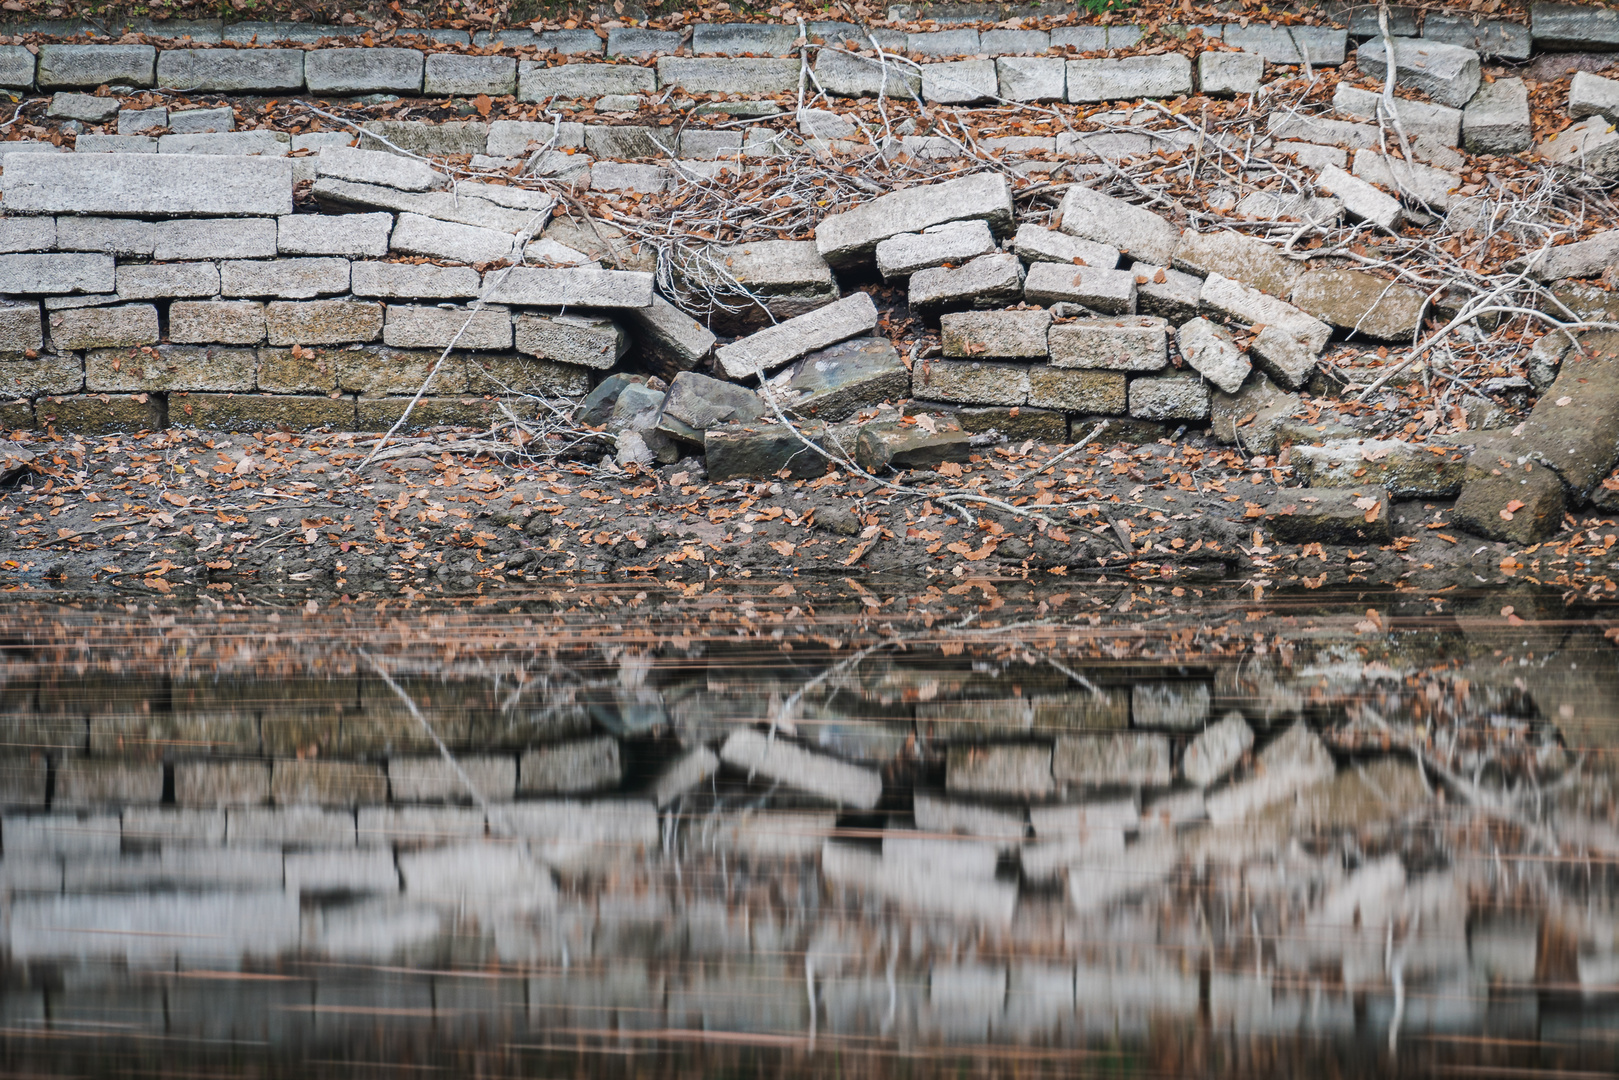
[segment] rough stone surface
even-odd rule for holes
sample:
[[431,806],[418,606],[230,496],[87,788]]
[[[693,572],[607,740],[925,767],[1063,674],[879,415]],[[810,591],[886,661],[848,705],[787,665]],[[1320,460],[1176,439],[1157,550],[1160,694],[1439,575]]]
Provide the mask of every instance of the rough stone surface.
[[1540,281],[1550,281],[1568,278],[1591,278],[1600,276],[1608,268],[1619,263],[1619,228],[1597,234],[1586,240],[1554,247],[1535,258],[1529,270]]
[[656,75],[653,69],[639,66],[574,63],[553,66],[525,61],[519,63],[519,80],[518,97],[519,101],[544,101],[554,96],[564,99],[595,98],[603,95],[649,93],[656,89]]
[[1321,446],[1294,445],[1289,453],[1299,480],[1313,488],[1382,485],[1393,498],[1454,498],[1461,487],[1465,454],[1452,445],[1439,442],[1417,444],[1391,439],[1326,440]]
[[36,79],[40,90],[83,88],[94,89],[102,85],[121,85],[133,87],[150,87],[154,85],[157,50],[151,45],[109,45],[50,44],[39,46]]
[[783,395],[784,408],[794,413],[832,423],[846,420],[860,409],[876,402],[897,400],[909,396],[911,389],[911,373],[893,345],[885,337],[853,338],[809,354],[798,363]]
[[1338,198],[1352,217],[1377,225],[1391,232],[1397,230],[1404,217],[1399,201],[1363,180],[1335,167],[1330,167],[1321,171],[1316,184],[1327,193]]
[[1410,341],[1418,326],[1418,320],[1425,297],[1413,288],[1358,270],[1317,270],[1308,272],[1298,279],[1291,296],[1292,303],[1306,314],[1318,318],[1332,326],[1375,340]]
[[1319,738],[1303,722],[1296,724],[1259,754],[1257,774],[1209,795],[1205,804],[1210,821],[1217,825],[1235,824],[1251,817],[1267,806],[1291,797],[1301,790],[1332,777],[1336,769],[1330,754]]
[[1619,177],[1619,134],[1614,131],[1614,124],[1603,116],[1594,116],[1570,126],[1537,145],[1536,151],[1543,160],[1568,168],[1582,170],[1604,178]]
[[539,307],[573,307],[615,309],[640,309],[650,307],[653,301],[653,282],[651,273],[581,269],[548,270],[520,267],[510,271],[487,299],[493,302]]
[[1014,302],[1022,296],[1024,280],[1022,263],[1012,253],[994,253],[976,258],[957,268],[935,267],[918,272],[910,277],[908,299],[911,310],[925,314],[968,308],[993,308]]
[[261,805],[269,801],[271,767],[260,762],[179,762],[174,765],[175,801],[181,807],[212,808]]
[[1210,725],[1191,741],[1182,759],[1180,772],[1187,781],[1197,787],[1204,788],[1216,782],[1232,769],[1251,748],[1254,742],[1254,733],[1240,713],[1233,712],[1218,722]]
[[401,213],[389,238],[390,250],[410,255],[418,255],[471,264],[486,263],[511,258],[516,238],[509,233],[467,224],[437,220],[412,213]]
[[1131,268],[1135,276],[1137,301],[1137,314],[1155,316],[1177,326],[1197,316],[1200,309],[1199,299],[1204,280],[1194,275],[1137,261]]
[[1290,417],[1303,403],[1298,395],[1280,390],[1267,376],[1261,375],[1235,394],[1216,393],[1211,401],[1211,432],[1218,441],[1228,445],[1239,445],[1252,454],[1270,455],[1277,452],[1276,429],[1281,422]]
[[1540,398],[1522,429],[1518,451],[1557,471],[1577,499],[1590,498],[1603,479],[1610,475],[1619,456],[1619,363],[1619,331],[1590,331],[1580,337],[1580,351],[1570,350],[1563,359],[1556,380]]
[[[792,479],[824,476],[829,466],[826,459],[808,448],[792,429],[777,423],[755,423],[744,427],[711,428],[704,435],[705,466],[710,480],[719,481],[741,478],[759,479],[778,478],[784,473]],[[826,438],[826,429],[816,421],[800,427],[802,434],[809,439]]]
[[946,314],[941,317],[941,335],[944,354],[949,357],[966,358],[1044,358],[1047,354],[1047,334],[1052,322],[1050,314],[1043,311],[995,311],[991,312],[963,312]]
[[387,801],[387,778],[380,766],[351,762],[278,760],[272,765],[271,793],[278,806],[306,805],[347,806],[383,803]]
[[1198,377],[1177,374],[1142,377],[1131,380],[1129,384],[1129,414],[1138,419],[1161,420],[1200,420],[1209,416],[1210,398],[1208,386]]
[[1066,93],[1066,74],[1065,61],[1055,57],[998,57],[995,62],[998,95],[1006,100],[1022,102],[1052,102],[1064,100]]
[[890,237],[877,244],[875,251],[877,268],[885,280],[909,277],[918,271],[951,263],[959,264],[996,250],[995,241],[987,224],[981,220],[948,223],[920,233],[906,233]]
[[600,316],[567,314],[549,315],[522,313],[516,317],[515,347],[520,352],[558,361],[603,370],[610,368],[629,351],[629,337],[618,323]]
[[1188,58],[1178,53],[1167,53],[1153,56],[1128,57],[1116,59],[1075,60],[1067,62],[1067,100],[1074,103],[1090,103],[1124,99],[1172,97],[1191,94],[1193,90],[1192,65]]
[[17,154],[6,157],[6,182],[0,205],[9,213],[100,214],[143,217],[276,216],[292,213],[292,164],[284,159],[169,155]]
[[316,161],[317,176],[370,184],[379,184],[414,192],[427,191],[439,185],[442,178],[427,162],[406,158],[395,154],[344,146],[327,146],[320,149]]
[[1235,232],[1198,233],[1188,229],[1182,236],[1173,256],[1173,265],[1175,269],[1202,277],[1217,273],[1272,295],[1286,297],[1302,271],[1301,265],[1282,256],[1276,246],[1258,238]]
[[754,95],[769,95],[797,90],[800,62],[795,58],[770,58],[766,57],[715,59],[688,57],[660,57],[656,67],[659,87],[677,86],[694,93],[724,93]]
[[[1476,154],[1508,154],[1524,152],[1530,148],[1533,134],[1527,89],[1522,79],[1498,78],[1493,82],[1483,86],[1464,110],[1462,125],[1462,141],[1468,152]],[[1609,118],[1619,117],[1619,81],[1615,83]],[[1583,114],[1574,112],[1573,95],[1571,91],[1570,112],[1577,118]],[[1575,86],[1579,85],[1583,73],[1575,73]]]
[[218,108],[198,108],[168,112],[167,125],[172,134],[193,134],[227,132],[234,130],[234,111],[226,106]]
[[175,301],[169,307],[169,340],[176,343],[209,343],[251,345],[259,343],[265,336],[263,305],[255,301]]
[[470,267],[441,267],[428,264],[364,262],[351,263],[351,291],[355,296],[400,299],[466,299],[476,297],[481,288],[477,271]]
[[1254,94],[1258,92],[1263,81],[1265,66],[1265,57],[1250,52],[1220,53],[1210,51],[1202,53],[1198,59],[1198,85],[1205,95],[1221,97]]
[[1191,367],[1225,393],[1234,394],[1238,392],[1252,369],[1250,358],[1235,343],[1230,333],[1223,328],[1199,317],[1184,324],[1177,331],[1177,343],[1182,356]]
[[1253,325],[1263,324],[1267,329],[1274,328],[1285,333],[1318,355],[1331,337],[1330,326],[1288,303],[1216,273],[1211,273],[1207,278],[1200,293],[1200,304],[1204,310]]
[[593,739],[556,744],[531,750],[523,755],[518,770],[518,787],[520,791],[570,794],[617,787],[622,775],[617,738],[601,737]]
[[1054,791],[1052,750],[1045,746],[995,745],[991,746],[951,746],[948,752],[946,766],[946,791],[959,794],[988,794],[1018,797],[1039,797]]
[[1531,55],[1531,27],[1501,19],[1489,19],[1479,20],[1467,14],[1452,14],[1436,11],[1424,15],[1422,38],[1463,47],[1478,52],[1481,56],[1520,61],[1529,59]]
[[391,215],[384,213],[363,213],[340,215],[291,215],[278,220],[276,241],[277,249],[281,255],[332,256],[348,258],[381,257],[387,255],[390,235],[394,223]]
[[[51,250],[57,246],[57,224],[54,218],[47,217],[11,218],[0,218],[0,253],[9,253]],[[107,250],[103,247],[85,248],[63,245],[70,250]]]
[[[94,294],[114,292],[114,261],[111,256],[96,254],[19,253],[0,255],[0,293],[16,295],[44,295],[78,293]],[[8,166],[7,177],[9,182],[10,170]]]
[[20,353],[41,348],[43,344],[42,323],[39,303],[32,301],[8,301],[0,301],[0,353]]
[[1360,179],[1417,200],[1436,210],[1448,210],[1452,193],[1463,184],[1461,175],[1417,162],[1409,162],[1362,150],[1355,155],[1353,175]]
[[[998,93],[998,81],[995,61],[974,59],[926,64],[922,66],[922,96],[925,101],[940,104],[974,104],[992,99]],[[796,86],[796,65],[793,80]]]
[[866,57],[824,48],[818,52],[814,65],[815,78],[828,94],[839,97],[876,96],[880,94],[903,101],[920,92],[922,79],[913,68],[889,60],[885,65],[875,57]]
[[1169,265],[1181,234],[1172,224],[1151,211],[1082,186],[1068,189],[1059,208],[1059,216],[1063,232],[1115,248],[1137,260],[1165,266]]
[[672,436],[701,444],[704,432],[717,426],[734,423],[746,424],[759,419],[766,411],[760,396],[748,388],[691,372],[681,372],[672,380],[664,400],[658,429]]
[[882,777],[875,771],[804,749],[779,736],[773,739],[756,730],[745,729],[732,732],[720,750],[720,759],[734,768],[742,769],[838,804],[868,810],[875,806],[882,793]]
[[781,323],[717,349],[715,355],[724,372],[733,379],[747,379],[762,371],[773,370],[815,351],[848,339],[870,333],[877,325],[877,312],[870,296],[862,292],[857,292],[837,302]]
[[429,97],[463,96],[471,97],[481,93],[493,97],[513,95],[517,89],[517,62],[514,58],[499,56],[468,56],[449,53],[432,53],[427,55],[423,77],[423,93]]
[[447,308],[412,305],[389,305],[386,310],[383,338],[385,345],[402,348],[447,348],[453,344],[457,349],[480,350],[498,350],[511,348],[513,339],[512,318],[508,311],[497,309],[482,309],[474,312],[464,308]]
[[1062,410],[1066,412],[1100,415],[1122,415],[1127,409],[1126,374],[1115,372],[1055,368],[1037,364],[1028,370],[1029,389],[1028,404],[1033,407]]
[[919,363],[913,371],[913,391],[917,397],[946,402],[994,405],[1020,405],[1026,402],[1029,390],[1028,369],[1026,365],[965,360],[933,360]]
[[1005,178],[986,172],[940,183],[920,186],[880,197],[848,211],[823,219],[816,228],[816,244],[823,258],[834,268],[847,268],[863,262],[871,256],[879,242],[904,233],[918,233],[930,227],[953,221],[983,219],[998,236],[1012,232],[1013,212],[1010,187]]
[[[407,120],[367,120],[361,126],[358,144],[360,148],[398,154],[402,152],[428,156],[468,155],[484,153],[486,149],[489,125],[480,121],[443,122],[435,123]],[[459,192],[464,195],[477,191],[487,193],[490,185],[472,183],[460,186]],[[517,189],[499,188],[502,193],[521,194]]]
[[1560,531],[1567,506],[1562,481],[1556,473],[1500,446],[1482,446],[1468,459],[1463,483],[1452,512],[1452,523],[1458,528],[1486,539],[1524,545],[1540,543]]
[[1170,750],[1168,736],[1145,733],[1059,737],[1052,758],[1052,772],[1057,782],[1088,785],[1167,786],[1170,781]]
[[1048,306],[1059,303],[1074,303],[1101,314],[1116,315],[1133,315],[1136,308],[1136,292],[1135,275],[1132,271],[1075,266],[1041,260],[1030,266],[1024,286],[1024,300],[1031,304]]
[[[1458,146],[1464,113],[1459,109],[1396,97],[1394,109],[1400,124],[1411,139],[1424,138],[1446,147]],[[1333,106],[1338,112],[1359,119],[1376,121],[1384,103],[1382,93],[1358,88],[1341,82],[1334,93]]]
[[271,345],[314,344],[327,344],[372,341],[380,336],[383,324],[383,305],[366,302],[335,300],[315,300],[302,302],[277,301],[266,304],[265,313],[267,336]]
[[[1471,49],[1430,40],[1393,38],[1397,83],[1423,91],[1438,103],[1459,108],[1464,107],[1477,91],[1481,82],[1479,54]],[[1388,65],[1382,39],[1375,38],[1362,44],[1357,51],[1357,63],[1364,73],[1378,79],[1385,77]]]
[[130,304],[117,306],[80,308],[52,312],[50,318],[50,333],[53,346],[59,352],[156,343],[159,333],[157,310],[152,304]]
[[164,49],[158,55],[156,73],[158,86],[192,92],[201,91],[240,94],[300,93],[304,88],[304,51],[292,49]]
[[272,259],[277,253],[277,226],[275,221],[267,218],[243,219],[185,219],[155,223],[151,228],[154,260],[161,262],[176,262],[211,259]]
[[319,296],[345,293],[349,291],[349,261],[337,258],[289,258],[261,261],[255,260],[225,261],[220,264],[220,293],[227,297],[259,297],[289,299],[307,299]]
[[653,357],[682,371],[695,366],[711,354],[717,339],[711,330],[661,297],[654,295],[651,306],[624,311],[625,317],[636,328]]
[[264,129],[218,133],[178,134],[163,135],[158,140],[158,152],[165,155],[250,156],[285,157],[290,150],[290,138],[283,133]]
[[1119,259],[1118,249],[1031,223],[1021,224],[1013,240],[1012,250],[1028,263],[1049,262],[1104,269],[1116,269]]
[[1322,488],[1307,493],[1285,492],[1270,503],[1267,521],[1274,538],[1290,543],[1321,543],[1344,544],[1388,543],[1392,538],[1388,497],[1387,492],[1379,485],[1369,484],[1362,488],[1348,489]]
[[1058,368],[1079,368],[1139,372],[1157,371],[1167,364],[1167,325],[1162,319],[1144,316],[1123,318],[1088,318],[1053,324],[1048,336],[1051,366]]
[[362,48],[328,48],[311,50],[305,54],[305,83],[310,94],[336,96],[384,92],[416,94],[421,92],[423,76],[423,53],[415,49],[383,47]]
[[954,419],[932,420],[932,431],[920,424],[904,424],[898,421],[874,421],[861,428],[856,447],[856,462],[869,471],[899,470],[934,467],[946,462],[963,462],[968,460],[972,450],[968,434]]
[[[120,115],[120,103],[118,98],[98,97],[92,94],[72,92],[58,92],[52,96],[46,115],[54,118],[79,121],[83,123],[98,124],[109,122]],[[121,130],[119,134],[128,134]]]
[[129,300],[216,296],[220,291],[220,278],[216,264],[209,262],[194,263],[130,264],[117,267],[116,273],[117,289],[120,298]]

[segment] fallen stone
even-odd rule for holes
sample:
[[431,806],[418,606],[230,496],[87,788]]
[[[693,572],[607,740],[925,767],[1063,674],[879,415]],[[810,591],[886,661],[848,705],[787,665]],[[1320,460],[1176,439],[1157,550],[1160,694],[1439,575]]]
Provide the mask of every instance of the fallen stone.
[[1050,314],[1044,311],[1013,311],[971,312],[950,313],[941,316],[941,340],[945,356],[963,358],[1044,358],[1047,354],[1047,334],[1052,322]]
[[[1619,124],[1619,81],[1584,71],[1576,71],[1573,76],[1568,97],[1568,113],[1571,118],[1578,120],[1594,116],[1600,116]],[[81,95],[58,95],[52,101],[55,109],[55,99]],[[1522,81],[1516,81],[1522,91]]]
[[781,737],[772,738],[751,728],[734,731],[720,749],[720,760],[732,767],[776,781],[788,787],[815,795],[834,803],[859,809],[870,809],[876,805],[882,793],[882,778],[876,771],[807,750]]
[[1464,480],[1451,514],[1454,527],[1485,539],[1523,545],[1537,544],[1560,532],[1567,507],[1562,480],[1552,469],[1537,465],[1526,456],[1520,456],[1499,445],[1489,444],[1479,447],[1467,460]]
[[1070,236],[1062,232],[1030,223],[1021,224],[1013,241],[1012,251],[1029,263],[1048,262],[1104,269],[1116,269],[1119,259],[1119,250],[1106,245]]
[[[120,100],[115,97],[98,97],[92,94],[72,92],[58,92],[52,96],[47,112],[48,116],[59,119],[78,121],[82,123],[98,124],[107,123],[120,115]],[[129,134],[120,130],[119,134]]]
[[1374,224],[1391,232],[1396,231],[1404,219],[1403,211],[1398,200],[1339,168],[1330,167],[1318,173],[1317,186],[1340,200],[1351,217]]
[[702,435],[708,480],[719,482],[732,479],[774,479],[784,474],[792,480],[824,476],[830,467],[826,457],[805,445],[805,438],[820,444],[827,436],[827,428],[816,420],[799,426],[797,431],[780,423],[760,422],[745,426],[712,427]]
[[284,159],[169,155],[13,154],[5,158],[6,182],[0,205],[9,214],[73,214],[151,217],[278,216],[292,213],[292,164]]
[[1069,188],[1059,208],[1059,217],[1063,232],[1115,248],[1136,260],[1161,265],[1169,265],[1181,234],[1172,224],[1151,211],[1082,186]]
[[1021,262],[1012,253],[994,253],[974,258],[958,268],[934,267],[912,274],[909,282],[908,303],[912,310],[925,315],[966,308],[993,308],[1016,302],[1023,294],[1024,276]]
[[816,228],[816,244],[825,261],[836,269],[851,267],[871,257],[880,241],[905,233],[919,233],[930,227],[954,221],[983,219],[997,236],[1011,233],[1014,221],[1010,185],[1004,177],[988,173],[979,173],[937,184],[923,185],[886,195],[821,221]]
[[1053,262],[1042,261],[1031,264],[1024,285],[1023,299],[1028,303],[1047,306],[1059,303],[1078,304],[1091,311],[1106,315],[1134,315],[1136,306],[1136,276],[1133,271],[1081,267]]
[[730,424],[748,424],[765,415],[765,405],[758,395],[747,388],[691,372],[681,372],[671,381],[657,427],[668,435],[701,445],[708,429]]
[[[1394,107],[1396,117],[1410,138],[1424,137],[1442,146],[1455,147],[1459,142],[1464,115],[1461,109],[1404,99],[1396,97]],[[1360,119],[1377,120],[1385,101],[1381,93],[1358,88],[1344,81],[1335,89],[1333,108],[1343,114]]]
[[[1345,211],[1340,200],[1280,192],[1254,192],[1244,197],[1237,205],[1236,212],[1252,220],[1286,220],[1307,221],[1319,224],[1340,222]],[[1334,163],[1340,166],[1348,163],[1346,154]]]
[[910,862],[892,863],[872,852],[828,841],[821,850],[821,871],[828,883],[871,894],[907,910],[944,917],[982,921],[997,926],[1010,926],[1017,902],[1017,884],[990,879],[964,878],[954,867]]
[[885,280],[906,278],[918,271],[951,263],[959,264],[996,251],[996,243],[987,224],[981,220],[953,222],[918,233],[907,233],[885,239],[876,246],[875,253],[877,268]]
[[[1468,152],[1475,154],[1513,154],[1527,151],[1532,143],[1533,134],[1527,88],[1520,78],[1498,78],[1493,82],[1481,87],[1464,111],[1462,123],[1462,141]],[[1614,91],[1611,120],[1619,116],[1619,83],[1613,83]],[[1577,118],[1582,114],[1574,113],[1571,93],[1571,114]],[[1582,73],[1576,73],[1575,84],[1579,83]]]
[[1464,182],[1460,175],[1427,165],[1392,158],[1370,151],[1360,151],[1355,156],[1353,175],[1370,183],[1394,190],[1418,201],[1435,210],[1448,210],[1452,194]]
[[1562,361],[1556,379],[1535,405],[1520,433],[1519,452],[1557,471],[1577,501],[1591,498],[1619,460],[1619,331],[1590,331],[1580,337],[1580,350],[1570,350]]
[[1211,273],[1205,281],[1200,294],[1200,304],[1203,309],[1225,317],[1283,332],[1317,356],[1331,337],[1331,327],[1299,309],[1270,295],[1227,278],[1218,273]]
[[476,264],[509,259],[512,255],[516,238],[506,232],[459,223],[437,220],[412,213],[401,213],[389,238],[389,250],[409,255],[417,255],[463,263]]
[[1303,404],[1299,395],[1283,392],[1266,377],[1262,375],[1235,394],[1216,393],[1211,400],[1211,432],[1217,441],[1229,445],[1238,444],[1249,453],[1270,456],[1277,452],[1277,428],[1282,421],[1288,419]]
[[550,308],[573,307],[615,309],[643,309],[651,306],[653,299],[652,274],[635,271],[614,271],[583,269],[548,270],[518,267],[508,271],[490,271],[506,274],[487,299],[491,302]]
[[653,356],[678,369],[691,369],[711,355],[717,339],[711,330],[660,296],[654,295],[650,307],[625,309],[624,315],[639,332],[644,346]]
[[355,207],[413,214],[440,221],[451,222],[518,235],[535,227],[541,211],[524,208],[511,208],[474,195],[473,190],[486,190],[489,185],[457,184],[457,191],[406,192],[380,185],[365,185],[328,178],[315,180],[311,193],[322,205],[340,210]]
[[1048,334],[1051,367],[1057,368],[1077,368],[1140,372],[1158,371],[1167,364],[1167,325],[1164,320],[1147,315],[1122,318],[1088,318],[1053,324]]
[[1204,95],[1220,97],[1257,94],[1263,82],[1265,68],[1265,57],[1249,52],[1227,53],[1205,51],[1198,57],[1198,85]]
[[[708,249],[708,257],[741,286],[741,291],[733,291],[728,281],[718,286],[720,292],[738,302],[753,302],[753,310],[732,319],[747,324],[787,320],[837,301],[841,292],[830,268],[821,257],[813,242],[772,240]],[[762,299],[764,311],[757,309]]]
[[1103,786],[1167,786],[1170,781],[1170,750],[1168,736],[1143,733],[1105,735],[1065,736],[1057,739],[1052,761],[1052,772],[1058,783]]
[[1051,748],[1041,745],[993,745],[989,746],[953,746],[948,749],[946,765],[946,790],[954,794],[985,794],[1028,798],[1046,795],[1054,791]]
[[1182,758],[1181,773],[1188,782],[1200,788],[1205,788],[1216,782],[1232,769],[1254,745],[1254,733],[1240,713],[1232,712],[1218,722],[1210,725],[1192,740]]
[[403,157],[396,154],[339,146],[328,146],[320,149],[316,166],[317,176],[361,183],[386,185],[403,191],[424,192],[439,186],[443,178],[427,162]]
[[931,418],[932,429],[920,422],[909,424],[898,421],[875,421],[862,426],[856,445],[856,462],[869,471],[930,469],[947,462],[966,462],[972,451],[968,433],[952,418]]
[[1551,281],[1569,278],[1593,278],[1602,275],[1606,269],[1619,263],[1619,228],[1597,234],[1586,240],[1553,247],[1533,257],[1528,270],[1538,280]]
[[1619,133],[1615,132],[1613,123],[1603,116],[1593,116],[1551,135],[1536,147],[1536,152],[1541,159],[1555,165],[1587,172],[1602,178],[1619,177]]
[[809,354],[797,364],[783,394],[784,410],[832,423],[846,420],[862,408],[881,401],[897,401],[911,395],[911,373],[893,345],[884,337],[852,339]]
[[1137,261],[1130,269],[1135,276],[1137,314],[1161,318],[1171,325],[1178,326],[1198,315],[1203,280],[1194,275]]
[[1129,382],[1129,415],[1137,419],[1160,420],[1201,420],[1209,415],[1210,399],[1208,386],[1198,377],[1180,374],[1140,377]]
[[1267,325],[1250,343],[1250,353],[1255,364],[1280,387],[1289,391],[1298,391],[1306,385],[1318,366],[1317,354],[1309,345],[1281,327]]
[[1229,331],[1200,317],[1183,324],[1177,332],[1177,342],[1182,356],[1191,367],[1227,394],[1237,394],[1252,369],[1250,358],[1237,346]]
[[1164,98],[1189,95],[1193,92],[1192,66],[1189,58],[1177,53],[1110,59],[1074,60],[1067,62],[1067,100],[1072,103],[1088,103],[1143,98]]
[[1199,233],[1189,230],[1182,234],[1173,256],[1173,265],[1175,269],[1202,277],[1215,273],[1276,296],[1286,297],[1302,272],[1302,265],[1282,256],[1274,245],[1257,238],[1234,232]]
[[1197,730],[1204,726],[1208,718],[1211,692],[1208,683],[1152,682],[1139,682],[1133,685],[1131,692],[1131,724],[1137,728],[1163,728],[1175,731]]
[[743,379],[780,367],[810,353],[847,339],[869,333],[876,328],[877,315],[874,303],[866,293],[856,292],[842,300],[773,326],[716,350],[716,359],[729,378]]
[[1287,492],[1272,501],[1268,507],[1267,523],[1275,538],[1287,543],[1384,544],[1392,541],[1388,495],[1381,486],[1369,484],[1357,489],[1312,488],[1307,494]]
[[[1463,108],[1478,90],[1481,83],[1479,56],[1474,50],[1430,40],[1397,37],[1392,39],[1397,83],[1423,91],[1440,104]],[[1388,63],[1382,40],[1375,38],[1360,45],[1357,51],[1357,63],[1363,73],[1382,80],[1387,71]]]
[[1253,777],[1232,784],[1206,797],[1205,804],[1209,820],[1216,825],[1237,824],[1250,818],[1265,808],[1335,775],[1336,767],[1327,749],[1305,723],[1299,722],[1259,753],[1257,761],[1259,767]]
[[1292,304],[1306,314],[1356,335],[1382,341],[1409,341],[1418,328],[1425,295],[1410,287],[1358,270],[1315,270],[1304,274],[1298,280],[1291,294]]
[[1297,142],[1283,142],[1275,145],[1279,152],[1299,155],[1300,164],[1306,164],[1302,155],[1317,155],[1321,147],[1339,147],[1353,149],[1381,147],[1383,141],[1381,132],[1375,125],[1334,120],[1316,116],[1304,116],[1278,113],[1270,115],[1266,123],[1268,134],[1279,140],[1301,140]]

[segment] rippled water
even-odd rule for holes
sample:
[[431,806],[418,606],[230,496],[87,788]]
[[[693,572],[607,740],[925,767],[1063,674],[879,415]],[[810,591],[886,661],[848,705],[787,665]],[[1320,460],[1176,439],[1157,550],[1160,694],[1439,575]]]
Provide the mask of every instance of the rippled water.
[[872,583],[584,588],[426,606],[270,601],[239,608],[14,604],[0,613],[5,982],[0,990],[0,1053],[10,1074],[254,1075],[440,1071],[508,1075],[933,1074],[1605,1074],[1616,1062],[1619,961],[1613,749],[1619,705],[1609,614],[1534,591],[1284,598],[1092,581],[1055,589],[980,579],[924,592]]

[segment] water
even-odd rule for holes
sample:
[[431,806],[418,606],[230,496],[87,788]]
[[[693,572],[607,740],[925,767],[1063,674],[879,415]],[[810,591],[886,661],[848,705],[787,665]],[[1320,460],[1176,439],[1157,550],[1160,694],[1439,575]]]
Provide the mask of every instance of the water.
[[926,591],[867,582],[591,586],[415,605],[264,596],[249,605],[14,603],[0,613],[4,919],[0,1049],[8,1073],[239,1076],[444,1072],[492,1075],[1146,1075],[1603,1074],[1614,1067],[1619,965],[1613,747],[1619,703],[1607,612],[1534,590],[1278,597],[1242,590],[978,579]]

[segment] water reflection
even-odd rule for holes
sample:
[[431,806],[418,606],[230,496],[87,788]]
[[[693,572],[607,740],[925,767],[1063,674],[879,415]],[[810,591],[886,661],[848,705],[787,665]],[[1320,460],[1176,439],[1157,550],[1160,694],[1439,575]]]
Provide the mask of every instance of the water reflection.
[[15,1071],[136,1070],[148,1054],[228,1073],[360,1059],[504,1073],[557,1068],[696,1071],[945,1068],[966,1056],[988,1071],[1283,1072],[1610,1067],[1619,960],[1613,781],[1615,673],[1603,615],[1525,593],[1506,615],[1500,597],[1372,596],[1294,606],[1212,593],[1190,608],[1150,589],[1075,587],[1060,595],[1009,582],[919,596],[847,583],[729,593],[563,592],[492,606],[211,610],[15,606],[1,615],[6,981],[0,995],[0,1050]]

